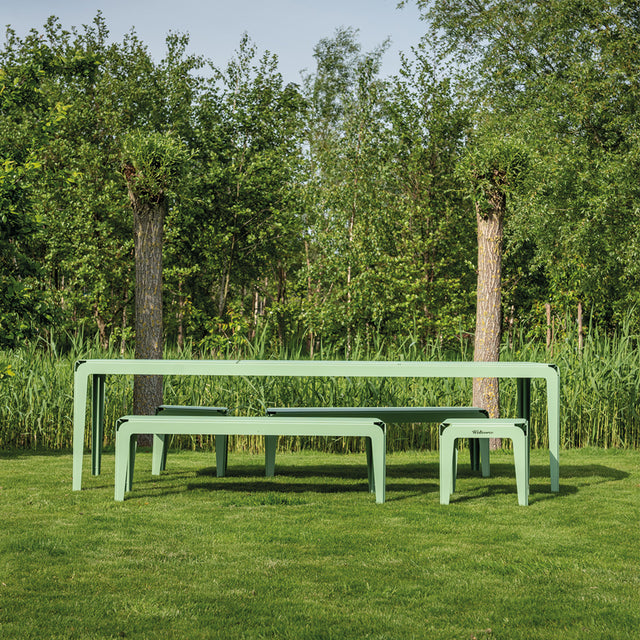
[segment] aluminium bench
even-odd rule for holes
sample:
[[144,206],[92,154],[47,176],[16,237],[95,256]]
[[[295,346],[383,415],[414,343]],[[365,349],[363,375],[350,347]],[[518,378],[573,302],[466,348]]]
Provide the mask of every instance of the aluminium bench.
[[[153,416],[125,416],[119,419],[116,425],[115,478],[115,501],[122,501],[126,491],[132,488],[138,434],[168,435],[172,434],[259,435],[276,438],[281,435],[324,436],[338,437],[345,436],[365,437],[371,440],[372,473],[369,477],[369,491],[375,493],[376,503],[385,503],[385,487],[386,425],[378,420],[363,418],[297,418],[257,417],[235,417],[203,415],[179,416],[158,414]],[[273,476],[275,472],[274,466],[266,464],[266,476]]]
[[466,418],[467,419],[447,419],[439,426],[440,488],[440,504],[449,504],[451,494],[455,492],[457,471],[457,454],[456,441],[461,438],[475,438],[480,437],[486,440],[486,458],[483,458],[482,471],[484,477],[489,477],[488,439],[492,438],[511,439],[513,447],[518,503],[523,506],[528,506],[530,465],[529,454],[529,424],[525,418],[479,420]]

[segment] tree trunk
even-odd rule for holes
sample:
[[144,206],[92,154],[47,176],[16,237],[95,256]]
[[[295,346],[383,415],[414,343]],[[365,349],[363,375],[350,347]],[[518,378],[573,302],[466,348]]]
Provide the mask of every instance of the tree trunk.
[[[166,200],[163,196],[153,203],[144,202],[129,191],[134,213],[135,267],[136,284],[135,291],[135,357],[146,359],[162,359],[163,352],[162,258],[163,227],[167,206]],[[156,407],[162,404],[163,388],[161,376],[136,376],[134,380],[133,409],[135,415],[151,415],[155,413]],[[139,443],[148,444],[148,438],[139,439]]]
[[[476,324],[474,351],[474,361],[486,362],[499,361],[501,329],[501,266],[504,212],[505,208],[505,197],[500,191],[494,191],[487,195],[491,206],[488,214],[476,206],[478,249],[478,266]],[[473,405],[487,410],[491,418],[499,418],[499,386],[497,378],[478,378],[473,380]],[[500,439],[491,440],[491,449],[501,446]]]
[[582,302],[578,302],[578,350],[581,355],[582,353],[584,340],[583,321],[583,311]]
[[126,349],[126,337],[125,337],[127,322],[127,290],[125,289],[123,296],[123,304],[122,315],[121,330],[120,353],[121,356],[124,356]]
[[106,329],[106,322],[100,313],[96,304],[94,307],[94,317],[95,317],[99,333],[99,339],[101,347],[106,350],[109,345],[109,340],[107,336]]
[[177,324],[177,347],[179,352],[182,352],[184,347],[184,315],[185,299],[182,293],[182,279],[180,276],[178,283],[178,301]]

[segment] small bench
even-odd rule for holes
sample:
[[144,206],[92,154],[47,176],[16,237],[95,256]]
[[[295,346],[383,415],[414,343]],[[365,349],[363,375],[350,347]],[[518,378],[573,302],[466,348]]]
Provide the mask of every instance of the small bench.
[[[386,426],[382,421],[364,418],[313,418],[235,417],[208,415],[164,415],[160,414],[151,416],[125,416],[119,419],[116,425],[115,478],[115,501],[122,501],[126,491],[132,488],[137,440],[136,436],[140,434],[166,435],[177,434],[244,435],[261,435],[276,441],[279,435],[340,437],[344,436],[367,437],[371,443],[372,472],[369,476],[369,490],[375,493],[377,503],[385,503],[385,482]],[[266,476],[273,476],[275,471],[275,456],[272,465],[267,458]]]
[[511,439],[513,444],[518,499],[518,503],[523,506],[528,505],[529,485],[529,428],[528,421],[522,417],[513,419],[492,419],[480,420],[472,419],[447,419],[439,427],[440,469],[440,504],[449,504],[451,494],[455,491],[457,471],[457,450],[456,443],[459,438],[480,438],[483,476],[487,477],[489,473],[489,438]]

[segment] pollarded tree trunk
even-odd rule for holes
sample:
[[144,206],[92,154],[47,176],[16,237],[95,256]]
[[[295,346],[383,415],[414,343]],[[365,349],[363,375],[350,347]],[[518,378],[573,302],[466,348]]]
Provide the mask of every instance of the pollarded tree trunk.
[[[136,287],[135,292],[135,357],[146,359],[161,359],[163,354],[162,258],[163,228],[167,207],[166,199],[162,195],[154,202],[148,202],[140,199],[129,190],[134,216],[135,260]],[[133,406],[134,415],[152,415],[158,405],[162,404],[163,388],[161,376],[135,376],[134,381]]]
[[[490,206],[488,211],[483,211],[477,203],[476,207],[478,250],[478,267],[476,325],[474,349],[474,361],[499,361],[501,330],[501,274],[503,227],[506,200],[503,191],[496,189],[486,194]],[[486,409],[492,418],[499,418],[499,386],[497,378],[478,378],[473,380],[473,406]],[[492,449],[500,446],[500,440],[491,442]]]
[[[181,141],[171,134],[153,133],[136,130],[126,135],[122,142],[123,173],[133,211],[136,284],[135,291],[135,358],[152,359],[162,359],[163,353],[162,253],[163,247],[163,228],[168,206],[165,194],[171,183],[175,182],[187,160],[188,155]],[[153,414],[162,401],[162,376],[139,376],[134,379],[133,413],[144,415]]]

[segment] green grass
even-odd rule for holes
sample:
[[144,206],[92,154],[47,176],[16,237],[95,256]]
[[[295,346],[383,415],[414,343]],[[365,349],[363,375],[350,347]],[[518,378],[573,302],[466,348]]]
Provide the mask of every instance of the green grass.
[[377,505],[366,489],[364,454],[279,453],[276,479],[263,478],[263,456],[231,453],[228,478],[215,478],[213,454],[187,451],[171,452],[167,471],[160,478],[150,476],[150,453],[137,456],[135,484],[123,504],[113,501],[113,455],[107,452],[101,477],[88,477],[86,460],[83,492],[71,492],[71,456],[67,453],[3,452],[0,461],[0,639],[91,638],[371,639],[624,639],[635,638],[640,624],[640,452],[629,450],[580,449],[561,452],[561,493],[549,493],[547,451],[532,451],[531,506],[518,507],[511,457],[507,451],[492,454],[492,479],[473,476],[463,455],[457,490],[449,507],[438,505],[437,452],[405,452],[388,454],[387,504]]

